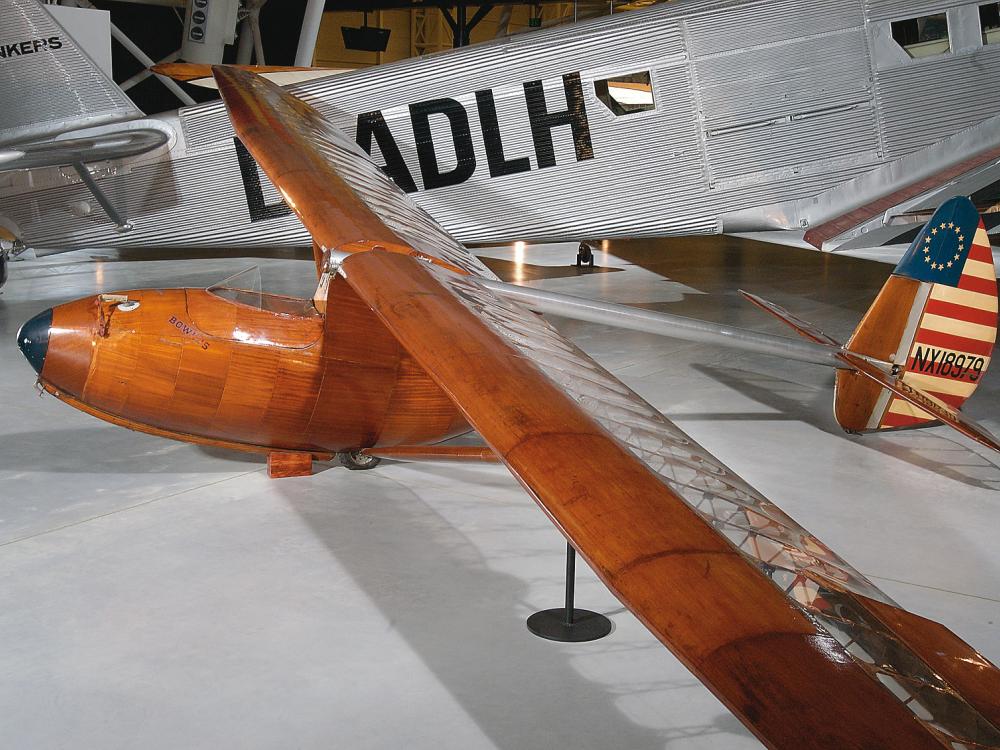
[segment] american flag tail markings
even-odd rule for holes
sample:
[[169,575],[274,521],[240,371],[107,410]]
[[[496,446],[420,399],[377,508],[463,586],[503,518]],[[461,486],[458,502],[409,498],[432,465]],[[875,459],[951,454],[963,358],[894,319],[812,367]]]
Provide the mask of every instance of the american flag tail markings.
[[[1000,450],[997,439],[958,411],[979,385],[990,363],[997,332],[998,296],[992,251],[982,219],[969,197],[955,197],[942,204],[908,249],[839,355],[843,368],[837,371],[834,405],[837,421],[846,431],[857,432],[922,426],[941,421],[994,450]],[[811,324],[801,320],[779,306],[745,292],[747,299],[775,316],[812,341],[840,347],[839,343]]]
[[[893,364],[892,374],[904,393],[916,392],[951,411],[958,410],[976,389],[989,366],[997,329],[997,285],[990,242],[978,212],[968,197],[955,197],[942,204],[908,249],[846,346],[850,352],[887,360]],[[858,431],[918,426],[942,419],[942,410],[929,411],[896,390],[888,388],[855,370],[838,372],[835,410],[842,427]]]

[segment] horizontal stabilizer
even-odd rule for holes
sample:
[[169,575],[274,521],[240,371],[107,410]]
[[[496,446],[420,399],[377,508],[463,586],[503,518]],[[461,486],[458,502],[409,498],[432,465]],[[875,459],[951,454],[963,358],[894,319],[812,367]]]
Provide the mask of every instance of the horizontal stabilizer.
[[[922,234],[915,243],[919,254],[909,253],[899,265],[880,295],[881,305],[877,302],[862,321],[846,348],[809,322],[801,320],[780,306],[741,290],[741,294],[754,304],[773,315],[811,341],[837,347],[834,357],[845,365],[837,376],[835,411],[839,424],[850,431],[926,424],[939,420],[985,446],[1000,451],[1000,443],[990,433],[940,398],[914,385],[915,374],[905,368],[895,367],[891,375],[876,364],[880,362],[885,366],[896,359],[895,353],[909,321],[915,318],[910,313],[916,293],[905,290],[930,273],[957,284],[966,266],[964,261],[953,266],[931,262],[925,263],[920,259],[933,257],[931,251],[923,252],[922,246],[932,247]],[[972,222],[971,238],[979,217],[966,198],[956,209],[966,214],[943,217],[952,219],[952,234],[958,235],[963,229],[954,229]],[[986,366],[976,359],[978,370],[970,370],[963,385],[973,389]],[[995,332],[995,291],[992,316],[991,331]],[[952,361],[963,362],[967,359],[954,355]],[[934,309],[941,314],[949,314],[947,309]],[[857,382],[855,373],[864,377]],[[947,227],[947,221],[936,228]],[[926,304],[922,296],[920,306]]]
[[1000,445],[995,437],[968,417],[961,414],[955,409],[907,383],[901,378],[889,374],[851,352],[845,351],[838,355],[858,372],[887,389],[897,396],[979,443],[1000,453]]
[[747,300],[776,317],[804,337],[817,343],[833,346],[840,348],[841,344],[812,324],[797,317],[782,307],[744,290],[739,291]]

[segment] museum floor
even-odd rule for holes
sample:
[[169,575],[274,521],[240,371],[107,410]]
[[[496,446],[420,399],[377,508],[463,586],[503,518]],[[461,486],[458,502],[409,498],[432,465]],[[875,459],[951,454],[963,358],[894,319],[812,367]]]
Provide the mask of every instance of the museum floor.
[[[0,742],[4,748],[275,748],[321,748],[671,750],[754,748],[758,743],[580,564],[576,604],[609,614],[616,630],[603,641],[567,646],[534,638],[523,623],[534,610],[561,605],[564,542],[502,466],[384,463],[371,472],[354,472],[326,463],[310,478],[268,480],[262,459],[181,444],[112,427],[34,391],[34,374],[14,345],[20,323],[52,304],[101,291],[149,286],[205,286],[259,262],[266,289],[310,294],[313,267],[304,254],[284,253],[251,259],[223,254],[92,251],[17,261],[0,300]],[[1000,458],[943,428],[861,437],[842,434],[831,416],[833,371],[592,325],[555,320],[579,344],[908,609],[942,622],[1000,664]],[[593,271],[570,268],[574,245],[488,250],[494,271],[510,280],[773,332],[781,325],[741,300],[737,288],[751,289],[845,339],[891,269],[886,265],[725,238],[609,243]],[[966,410],[993,432],[1000,431],[1000,371],[990,374]]]

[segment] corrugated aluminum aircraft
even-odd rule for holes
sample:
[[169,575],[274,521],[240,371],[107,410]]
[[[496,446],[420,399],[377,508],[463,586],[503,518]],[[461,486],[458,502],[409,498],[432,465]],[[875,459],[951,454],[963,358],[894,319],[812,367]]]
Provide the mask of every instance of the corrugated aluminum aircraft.
[[[790,242],[804,239],[824,249],[880,245],[918,227],[943,200],[962,193],[991,204],[1000,138],[1000,14],[997,3],[977,0],[820,0],[816,2],[741,0],[679,0],[670,4],[292,85],[290,89],[363,147],[419,205],[461,242],[499,242],[779,230]],[[37,0],[0,0],[0,170],[0,227],[39,253],[85,247],[266,247],[309,244],[309,236],[234,132],[221,103],[209,103],[147,118],[83,55]]]

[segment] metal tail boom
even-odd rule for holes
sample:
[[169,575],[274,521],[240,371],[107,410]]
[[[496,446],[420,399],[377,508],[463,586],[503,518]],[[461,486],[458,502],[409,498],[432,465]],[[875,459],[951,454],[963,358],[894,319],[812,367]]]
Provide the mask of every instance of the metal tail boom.
[[836,356],[840,351],[839,347],[723,325],[672,314],[639,309],[628,306],[546,291],[484,279],[481,284],[504,297],[518,301],[538,312],[627,329],[641,331],[692,342],[713,344],[836,368],[850,368]]

